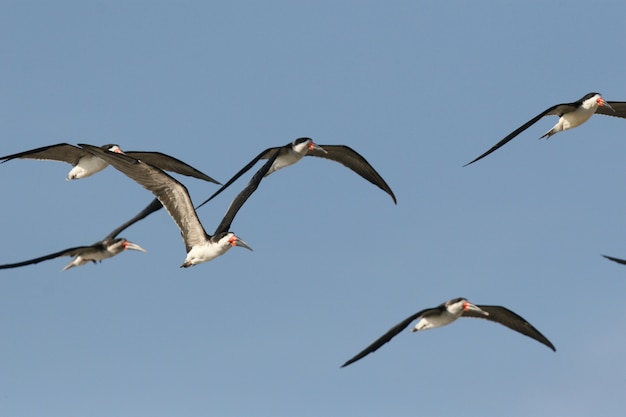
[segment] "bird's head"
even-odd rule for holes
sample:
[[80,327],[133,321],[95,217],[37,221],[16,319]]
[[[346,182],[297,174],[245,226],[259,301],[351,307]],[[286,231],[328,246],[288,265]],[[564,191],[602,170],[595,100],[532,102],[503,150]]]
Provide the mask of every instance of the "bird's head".
[[247,243],[238,237],[232,232],[227,232],[220,240],[220,244],[221,242],[225,242],[228,244],[232,247],[236,246],[245,248],[251,251],[253,250]]
[[585,95],[582,99],[582,107],[587,108],[607,107],[613,111],[615,111],[605,100],[600,93],[592,92]]
[[596,97],[596,102],[599,107],[606,107],[612,110],[613,111],[615,111],[605,100],[604,98],[598,95],[597,99]]
[[318,150],[327,153],[323,148],[315,143],[311,138],[303,137],[304,138],[299,138],[293,141],[292,146],[293,150],[299,153],[303,154],[309,151],[314,150]]
[[451,300],[446,303],[446,307],[449,312],[455,314],[461,314],[468,311],[474,311],[480,313],[484,315],[490,315],[481,309],[477,306],[471,303],[465,298],[457,298],[452,300]]
[[140,251],[146,253],[147,251],[143,248],[137,244],[129,241],[127,239],[121,238],[119,241],[123,250],[133,250]]
[[102,149],[110,151],[110,152],[122,154],[124,153],[119,146],[120,145],[114,144],[106,144],[101,147]]

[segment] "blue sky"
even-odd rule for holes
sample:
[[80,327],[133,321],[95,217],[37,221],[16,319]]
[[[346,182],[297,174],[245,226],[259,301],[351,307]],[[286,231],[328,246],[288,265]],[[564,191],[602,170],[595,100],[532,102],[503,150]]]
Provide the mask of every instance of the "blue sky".
[[[254,248],[254,252],[235,248],[213,262],[182,270],[185,251],[177,229],[165,212],[157,213],[122,233],[149,251],[123,253],[114,259],[61,272],[69,257],[0,272],[0,414],[15,416],[349,416],[621,415],[626,404],[625,318],[626,268],[602,259],[601,254],[626,257],[626,199],[623,192],[626,121],[597,115],[582,127],[539,141],[557,118],[546,118],[494,153],[470,167],[461,168],[528,119],[553,104],[572,101],[597,90],[609,101],[626,101],[624,2],[569,2],[565,13],[560,2],[409,2],[242,2],[90,1],[30,2],[4,1],[0,6],[1,155],[56,143],[118,143],[124,150],[154,150],[176,156],[223,182],[263,149],[307,135],[320,144],[347,144],[362,154],[388,182],[399,200],[396,207],[385,193],[338,164],[310,157],[267,178],[240,211],[231,228]],[[16,160],[0,165],[0,179],[4,193],[0,223],[0,263],[15,262],[99,240],[144,207],[153,196],[112,168],[85,180],[65,182],[69,164]],[[555,344],[557,353],[502,326],[465,318],[447,327],[419,333],[404,332],[378,351],[345,369],[339,366],[407,315],[461,295],[478,304],[504,305],[526,318]],[[246,183],[242,179],[198,213],[211,234],[233,197]],[[214,185],[182,177],[194,201],[201,202],[216,190]]]

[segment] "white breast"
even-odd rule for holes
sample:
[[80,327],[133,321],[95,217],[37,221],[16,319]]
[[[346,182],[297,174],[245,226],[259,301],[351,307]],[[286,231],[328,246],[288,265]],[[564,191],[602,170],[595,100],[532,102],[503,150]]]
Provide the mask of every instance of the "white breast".
[[67,179],[70,180],[84,178],[92,175],[102,170],[109,165],[102,159],[94,156],[88,156],[80,159],[77,164],[68,174]]

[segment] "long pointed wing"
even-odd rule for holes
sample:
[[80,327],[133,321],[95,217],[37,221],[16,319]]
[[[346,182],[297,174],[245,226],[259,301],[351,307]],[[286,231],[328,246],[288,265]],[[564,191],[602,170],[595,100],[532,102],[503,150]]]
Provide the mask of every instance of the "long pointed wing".
[[500,306],[493,306],[477,305],[480,309],[489,313],[487,316],[473,311],[465,311],[462,313],[462,317],[468,317],[485,319],[494,322],[498,323],[524,335],[534,339],[539,342],[545,345],[554,351],[556,350],[553,344],[533,326],[522,317],[507,308]]
[[6,269],[20,267],[37,263],[48,260],[66,256],[75,256],[80,255],[85,252],[88,252],[94,249],[97,244],[89,246],[84,246],[74,247],[62,250],[57,252],[32,259],[16,263],[0,265],[0,269]]
[[115,238],[121,232],[133,224],[141,220],[149,215],[154,212],[157,211],[163,207],[160,201],[156,198],[146,207],[139,213],[131,219],[121,225],[104,238],[103,241]]
[[424,314],[433,309],[429,308],[420,311],[408,317],[404,320],[394,326],[368,346],[356,355],[344,363],[341,367],[345,367],[357,361],[375,351],[388,342],[399,333]]
[[207,235],[193,207],[191,199],[185,186],[172,177],[161,170],[149,164],[144,163],[126,155],[109,152],[97,147],[86,144],[78,144],[83,148],[99,157],[153,193],[160,201],[179,228],[188,252],[191,247],[206,241]]
[[488,150],[481,155],[463,166],[467,166],[481,159],[495,151],[504,145],[531,126],[543,117],[549,115],[561,115],[575,109],[574,103],[567,103],[563,104],[559,104],[551,107],[545,110],[512,132],[501,140]]
[[216,229],[214,235],[216,235],[222,232],[228,232],[236,214],[250,196],[257,188],[263,178],[269,170],[280,152],[280,148],[273,148],[274,152],[265,164],[256,172],[247,185],[232,201],[224,217]]
[[123,152],[127,155],[166,171],[174,172],[183,175],[197,178],[220,185],[220,183],[202,172],[180,160],[169,155],[158,152],[127,151],[129,152]]
[[22,152],[0,157],[0,161],[3,163],[13,159],[26,159],[47,160],[51,160],[68,163],[72,165],[76,165],[79,159],[85,155],[85,151],[75,146],[65,143],[62,143],[53,145],[37,148]]
[[268,148],[260,153],[251,161],[239,171],[211,196],[196,207],[196,210],[203,206],[223,191],[256,164],[260,160],[269,158],[273,151],[280,148]]
[[308,151],[307,156],[314,156],[334,161],[340,163],[353,171],[365,179],[378,187],[390,195],[396,205],[397,203],[396,198],[390,187],[366,159],[350,147],[343,145],[320,145],[326,152],[315,149]]
[[596,113],[599,114],[617,117],[626,118],[626,102],[615,102],[611,101],[607,103],[614,109],[612,110],[605,106],[599,107],[596,109]]
[[626,260],[609,256],[605,255],[601,255],[605,258],[617,263],[626,265]]

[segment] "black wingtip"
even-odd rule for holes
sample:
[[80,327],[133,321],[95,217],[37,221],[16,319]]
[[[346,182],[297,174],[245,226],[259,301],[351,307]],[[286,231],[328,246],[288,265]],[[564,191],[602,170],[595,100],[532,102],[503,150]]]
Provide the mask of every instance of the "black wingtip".
[[605,255],[601,255],[605,258],[614,262],[621,264],[626,265],[626,260],[609,256]]
[[463,165],[462,167],[465,167],[477,161],[477,159],[476,159],[472,161]]

